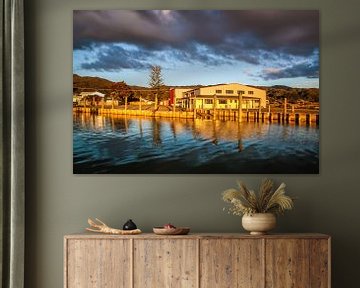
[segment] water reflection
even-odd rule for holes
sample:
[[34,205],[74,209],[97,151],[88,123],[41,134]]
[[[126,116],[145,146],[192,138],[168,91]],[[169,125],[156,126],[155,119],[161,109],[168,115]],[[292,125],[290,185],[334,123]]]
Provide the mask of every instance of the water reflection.
[[224,173],[318,173],[319,131],[317,127],[309,127],[253,122],[244,122],[196,119],[140,118],[121,116],[109,116],[82,114],[74,114],[74,173]]
[[161,126],[161,122],[156,120],[154,117],[151,122],[152,126],[152,131],[153,137],[152,135],[154,145],[157,146],[158,146],[162,143],[161,136],[161,132],[162,128]]

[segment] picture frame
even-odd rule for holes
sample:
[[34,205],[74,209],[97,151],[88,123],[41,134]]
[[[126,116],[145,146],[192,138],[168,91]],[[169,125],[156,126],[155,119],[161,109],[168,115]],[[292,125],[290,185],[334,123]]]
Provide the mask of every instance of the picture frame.
[[[73,17],[73,174],[305,174],[319,174],[320,105],[319,72],[320,67],[319,24],[320,15],[319,10],[273,10],[242,9],[232,10],[211,9],[193,10],[158,10],[107,9],[103,10],[73,10]],[[201,23],[209,23],[200,29]]]

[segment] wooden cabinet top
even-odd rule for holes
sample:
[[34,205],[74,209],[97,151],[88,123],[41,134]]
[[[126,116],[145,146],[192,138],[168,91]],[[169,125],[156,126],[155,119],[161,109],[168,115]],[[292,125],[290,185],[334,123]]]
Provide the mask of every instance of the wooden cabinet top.
[[220,239],[328,239],[331,237],[328,235],[317,233],[295,233],[279,234],[255,235],[251,235],[243,233],[191,233],[187,235],[157,235],[153,233],[144,233],[137,235],[114,235],[95,233],[88,233],[83,233],[71,234],[63,236],[66,239],[165,239],[163,238],[170,239],[172,238],[177,239],[209,239],[213,238]]

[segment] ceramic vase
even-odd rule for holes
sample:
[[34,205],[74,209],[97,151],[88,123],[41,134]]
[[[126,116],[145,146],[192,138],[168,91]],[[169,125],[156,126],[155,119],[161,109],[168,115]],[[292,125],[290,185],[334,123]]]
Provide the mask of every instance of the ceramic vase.
[[254,213],[256,214],[248,215],[243,215],[242,220],[242,225],[245,230],[249,231],[251,235],[262,235],[275,228],[276,224],[276,218],[274,214],[270,213]]

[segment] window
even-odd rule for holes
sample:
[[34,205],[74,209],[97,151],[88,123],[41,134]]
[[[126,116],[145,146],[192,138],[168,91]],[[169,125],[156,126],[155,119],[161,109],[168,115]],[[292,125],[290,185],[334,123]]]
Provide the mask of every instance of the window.
[[241,90],[238,90],[237,93],[241,95],[246,93],[244,92],[246,91]]
[[253,95],[254,93],[254,91],[248,91],[249,96],[250,95]]
[[227,100],[219,100],[219,104],[227,104]]
[[233,94],[235,92],[232,90],[226,90],[226,94]]
[[213,100],[211,99],[205,99],[205,104],[213,104]]
[[218,94],[222,94],[222,90],[216,90],[215,93]]

